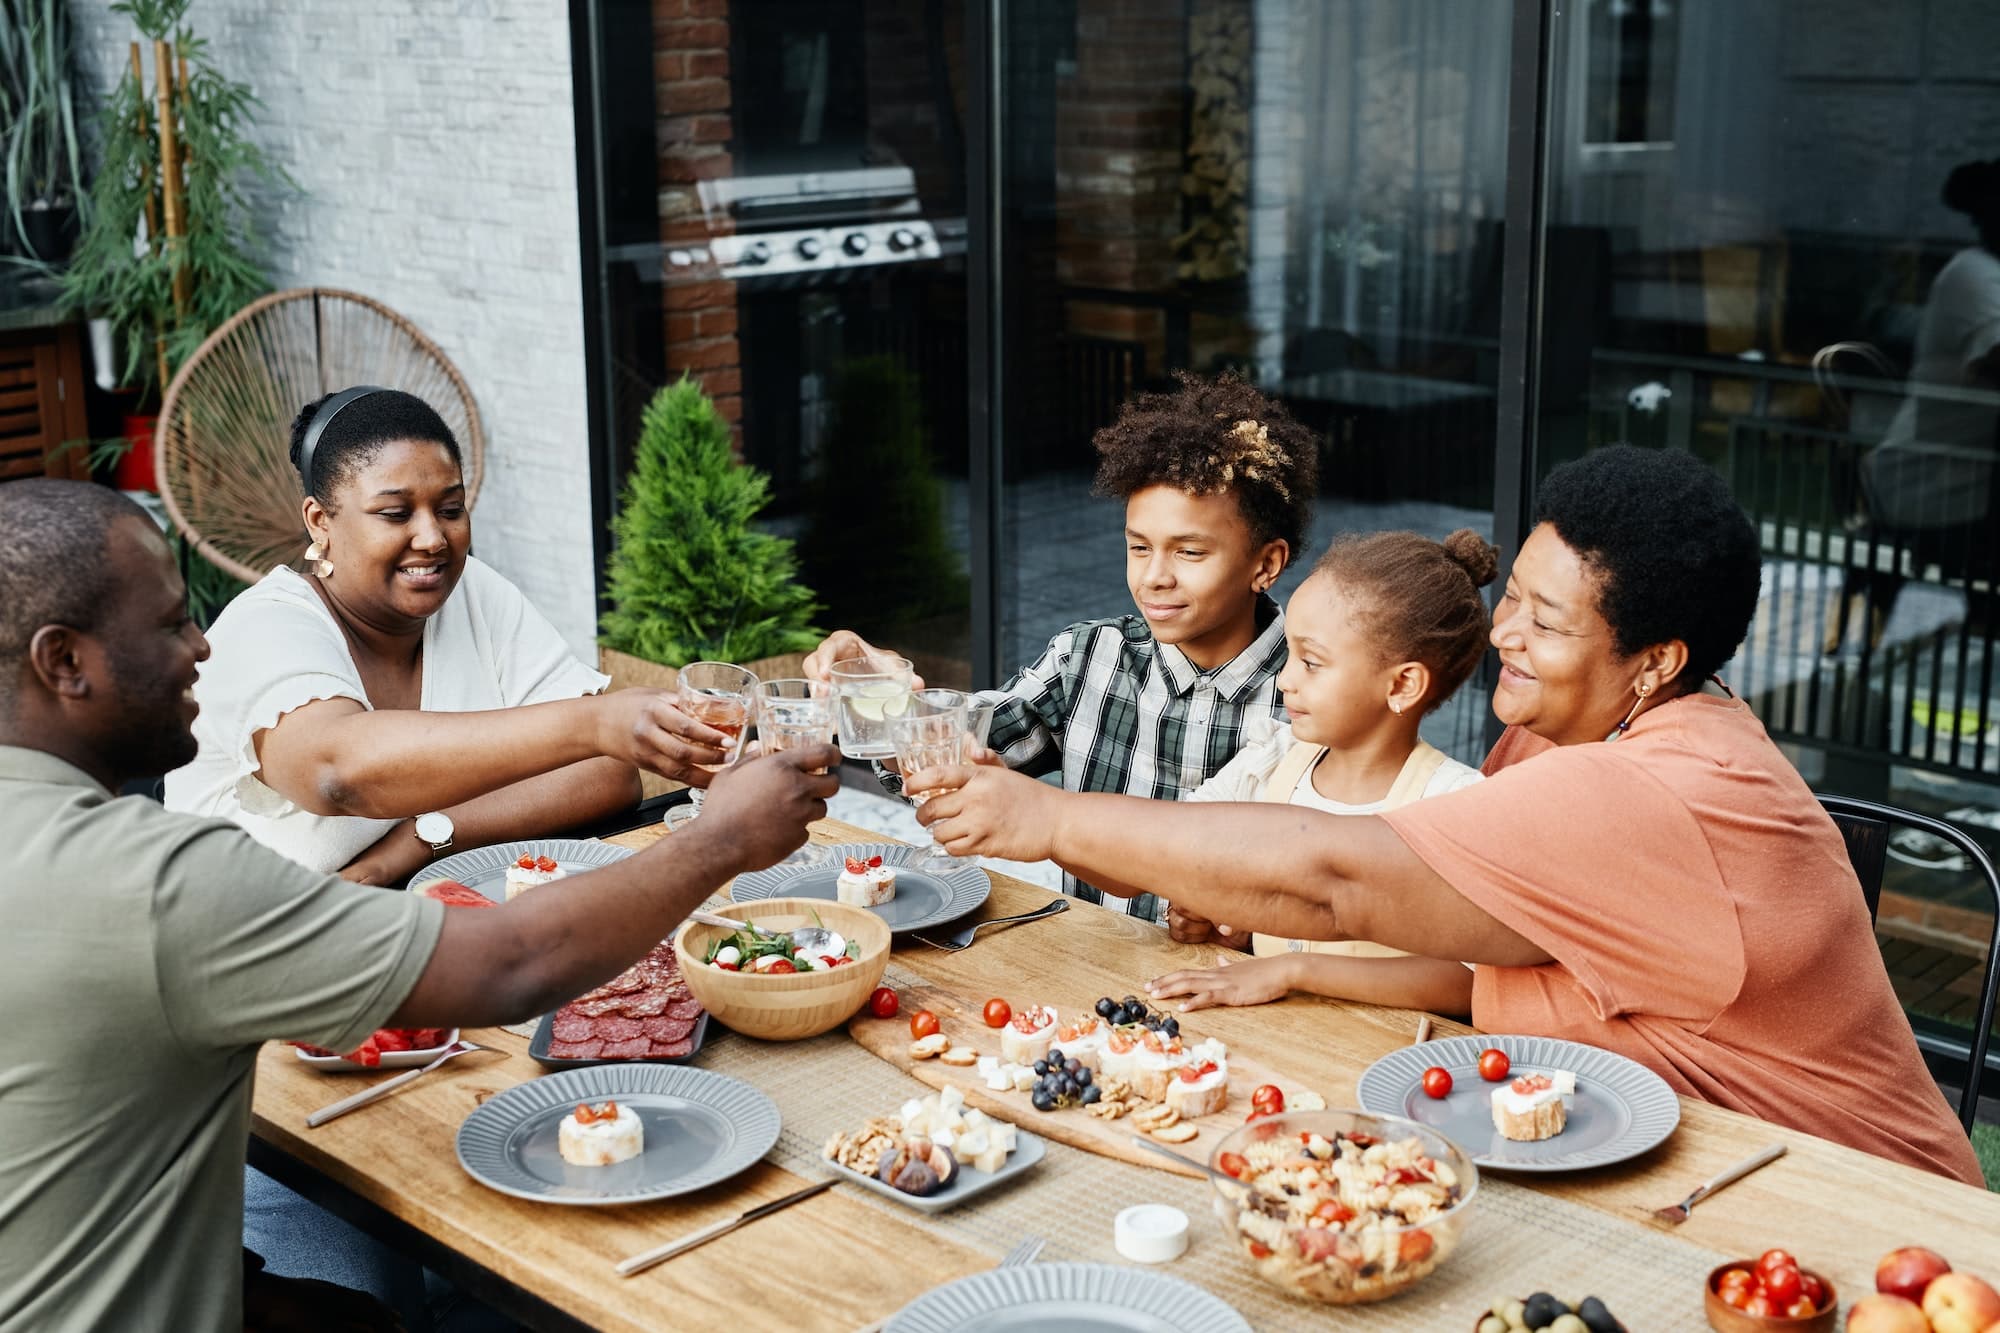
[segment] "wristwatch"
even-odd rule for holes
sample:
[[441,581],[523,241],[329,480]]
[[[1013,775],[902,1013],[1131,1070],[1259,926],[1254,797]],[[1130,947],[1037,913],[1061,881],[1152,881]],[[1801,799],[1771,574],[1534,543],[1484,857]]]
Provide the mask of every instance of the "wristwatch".
[[455,829],[452,820],[445,813],[433,811],[416,817],[414,829],[416,836],[436,851],[447,850],[452,844]]

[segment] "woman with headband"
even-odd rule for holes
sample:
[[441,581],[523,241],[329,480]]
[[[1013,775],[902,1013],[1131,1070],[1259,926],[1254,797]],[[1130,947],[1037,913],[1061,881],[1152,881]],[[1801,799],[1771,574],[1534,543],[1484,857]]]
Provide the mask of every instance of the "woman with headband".
[[709,777],[696,763],[720,763],[722,736],[678,711],[668,691],[632,689],[602,694],[608,678],[577,659],[550,624],[508,580],[469,554],[471,530],[458,444],[442,419],[423,400],[396,390],[357,385],[305,407],[293,425],[291,457],[304,483],[303,521],[310,538],[303,574],[281,566],[229,604],[208,633],[213,651],[196,684],[198,758],[166,777],[166,803],[172,809],[227,817],[293,860],[365,883],[396,884],[446,851],[571,829],[637,801],[639,767],[701,786]]

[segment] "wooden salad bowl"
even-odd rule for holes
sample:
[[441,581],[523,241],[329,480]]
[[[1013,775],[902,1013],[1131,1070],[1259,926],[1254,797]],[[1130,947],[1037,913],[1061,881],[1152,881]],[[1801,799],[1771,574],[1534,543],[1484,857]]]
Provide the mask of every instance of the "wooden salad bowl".
[[818,923],[860,944],[860,954],[854,963],[827,970],[775,975],[725,971],[703,962],[711,945],[731,935],[727,928],[688,921],[675,933],[674,946],[683,979],[713,1019],[744,1035],[767,1040],[795,1040],[815,1036],[843,1024],[866,1004],[886,969],[893,937],[888,925],[874,912],[828,900],[811,898],[776,898],[718,908],[716,914],[776,932]]

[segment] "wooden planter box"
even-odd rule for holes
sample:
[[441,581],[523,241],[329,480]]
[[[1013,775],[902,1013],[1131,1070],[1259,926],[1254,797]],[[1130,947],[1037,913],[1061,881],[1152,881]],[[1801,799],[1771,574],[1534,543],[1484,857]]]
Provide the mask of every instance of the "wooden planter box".
[[[678,685],[678,667],[659,664],[615,650],[599,647],[599,670],[611,677],[610,690],[639,686],[673,689]],[[804,654],[789,654],[739,664],[763,680],[798,678],[803,674]],[[684,784],[672,782],[651,773],[642,773],[643,794],[647,797],[680,789]]]

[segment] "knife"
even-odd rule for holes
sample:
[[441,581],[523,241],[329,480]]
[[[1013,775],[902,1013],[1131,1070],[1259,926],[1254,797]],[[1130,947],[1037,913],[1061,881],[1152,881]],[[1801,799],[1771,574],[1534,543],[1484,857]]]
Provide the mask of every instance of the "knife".
[[637,1255],[616,1264],[616,1271],[622,1276],[629,1277],[728,1233],[742,1226],[821,1193],[837,1182],[833,1179],[827,1179],[772,1201],[753,1207],[737,1217],[714,1224],[661,1247]]

